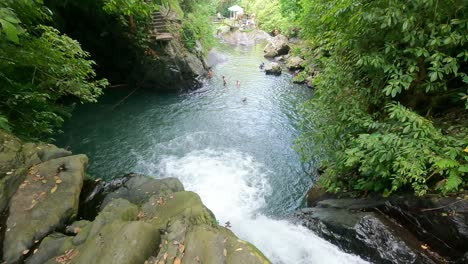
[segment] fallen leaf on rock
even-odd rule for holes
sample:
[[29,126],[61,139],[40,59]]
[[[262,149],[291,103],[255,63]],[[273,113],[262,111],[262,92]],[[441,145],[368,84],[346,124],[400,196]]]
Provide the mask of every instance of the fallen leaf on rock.
[[178,257],[177,256],[174,260],[173,264],[181,264],[181,259]]
[[180,253],[184,253],[185,247],[183,244],[179,244],[178,248]]
[[72,259],[78,255],[78,250],[72,249],[65,251],[65,254],[57,257],[55,259],[57,263],[62,264],[66,264],[70,263]]
[[227,249],[224,249],[223,252],[223,254],[226,258],[227,254]]
[[56,185],[54,185],[54,186],[51,190],[50,192],[52,193],[56,192],[58,186]]
[[73,231],[76,235],[77,234],[81,231],[81,228],[79,227],[74,227]]
[[223,241],[223,243],[226,243],[228,238],[226,237]]
[[244,249],[240,248],[238,248],[234,251],[242,251]]
[[9,172],[7,172],[6,175],[10,175],[14,173],[11,171]]
[[37,244],[39,241],[40,240],[36,240],[33,242]]
[[163,259],[166,260],[168,256],[168,255],[167,251],[165,254],[164,252]]
[[47,180],[42,180],[41,182],[45,184],[47,183]]
[[57,179],[56,182],[58,184],[62,183],[62,180],[61,179]]
[[177,241],[173,241],[173,245],[178,245],[180,243]]
[[195,261],[200,262],[200,260],[199,256],[196,256],[194,259]]
[[28,254],[30,250],[27,249],[23,251],[22,254],[24,255]]
[[159,264],[165,264],[165,261],[162,260],[157,263]]
[[425,245],[421,245],[421,248],[425,250],[429,248],[427,244],[423,244]]
[[33,254],[36,254],[38,251],[38,249],[35,249],[33,252]]

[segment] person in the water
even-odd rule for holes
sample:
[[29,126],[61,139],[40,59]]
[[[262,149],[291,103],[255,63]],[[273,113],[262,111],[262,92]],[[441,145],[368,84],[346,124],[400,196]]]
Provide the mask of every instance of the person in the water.
[[208,71],[208,78],[211,79],[213,78],[213,70],[212,72],[211,67]]
[[239,89],[240,87],[240,81],[238,79],[236,82],[236,85]]
[[227,85],[227,81],[225,77],[226,76],[222,76],[223,81],[223,85],[226,86]]
[[263,70],[265,68],[265,64],[266,63],[262,62],[259,67],[260,70]]

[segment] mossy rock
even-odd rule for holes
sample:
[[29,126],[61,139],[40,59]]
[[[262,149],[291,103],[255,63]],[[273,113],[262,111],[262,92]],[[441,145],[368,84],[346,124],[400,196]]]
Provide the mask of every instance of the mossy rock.
[[9,214],[6,225],[7,229],[3,248],[4,258],[7,263],[14,263],[22,259],[24,250],[30,250],[33,245],[35,240],[40,240],[58,228],[62,226],[76,215],[78,209],[79,197],[88,161],[88,159],[84,154],[51,160],[40,164],[31,168],[24,181],[11,199]]
[[133,177],[129,180],[121,187],[115,191],[107,195],[104,199],[102,203],[101,208],[105,207],[108,203],[114,199],[121,198],[125,199],[137,205],[141,205],[147,201],[151,197],[155,195],[157,196],[169,194],[175,192],[183,191],[184,189],[182,183],[178,179],[174,178],[157,179],[145,176],[138,175]]

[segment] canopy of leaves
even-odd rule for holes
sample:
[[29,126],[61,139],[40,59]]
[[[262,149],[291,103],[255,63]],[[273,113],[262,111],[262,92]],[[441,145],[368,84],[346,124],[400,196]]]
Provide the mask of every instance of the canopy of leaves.
[[[303,125],[304,132],[296,145],[305,161],[319,157],[327,169],[321,180],[331,190],[338,191],[343,190],[378,191],[387,195],[398,190],[411,188],[420,196],[431,190],[450,192],[463,188],[468,182],[467,166],[468,154],[465,150],[468,145],[467,123],[468,65],[468,6],[464,0],[419,0],[409,1],[387,0],[342,0],[338,1],[315,0],[300,2],[303,12],[298,20],[304,37],[313,49],[313,56],[309,57],[309,63],[316,65],[320,73],[315,80],[316,93],[313,99],[302,107],[305,118]],[[457,117],[442,123],[438,121],[451,112]]]
[[[25,138],[39,140],[48,140],[57,130],[71,110],[70,105],[76,102],[80,103],[95,102],[108,82],[104,79],[96,80],[93,68],[94,62],[89,59],[89,54],[82,50],[79,43],[65,35],[61,35],[56,29],[35,23],[48,18],[42,10],[47,10],[42,5],[42,1],[15,1],[0,2],[0,19],[1,23],[0,48],[0,127],[10,129],[16,134]],[[23,23],[23,17],[27,17],[27,23]]]

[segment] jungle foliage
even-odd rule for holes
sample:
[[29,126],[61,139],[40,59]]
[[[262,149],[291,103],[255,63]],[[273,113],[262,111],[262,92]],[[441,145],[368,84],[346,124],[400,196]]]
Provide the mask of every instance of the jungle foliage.
[[[447,193],[466,188],[468,181],[468,24],[468,6],[465,0],[419,0],[409,1],[387,0],[343,0],[337,1],[314,0],[300,2],[301,15],[295,19],[309,48],[303,55],[320,72],[313,83],[316,88],[314,97],[301,108],[304,115],[303,132],[296,145],[305,162],[318,157],[326,172],[319,179],[331,191],[357,190],[363,192],[380,192],[387,195],[397,191],[412,189],[418,196],[435,191]],[[283,0],[283,4],[287,2],[296,5],[297,1]]]
[[83,51],[79,43],[55,29],[45,25],[50,21],[51,11],[44,6],[42,0],[7,0],[0,2],[0,128],[12,131],[17,135],[24,138],[36,140],[48,140],[58,129],[63,122],[65,117],[69,116],[73,104],[80,103],[95,102],[98,96],[102,94],[102,89],[107,86],[107,79],[95,79],[96,75],[93,69],[94,61],[90,60],[87,52]]

